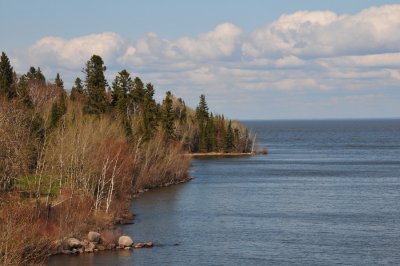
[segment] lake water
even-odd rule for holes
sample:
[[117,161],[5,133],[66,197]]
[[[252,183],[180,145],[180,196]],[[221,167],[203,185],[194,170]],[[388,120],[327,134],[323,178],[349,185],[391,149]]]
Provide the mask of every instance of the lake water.
[[104,252],[73,257],[58,257],[51,260],[51,265],[400,265],[400,120],[351,120],[345,121],[275,121],[245,122],[256,134],[260,146],[267,147],[270,155],[238,158],[194,159],[191,174],[195,179],[185,184],[149,191],[133,202],[132,209],[137,215],[136,224],[122,227],[123,231],[140,241],[155,241],[156,248],[116,252]]

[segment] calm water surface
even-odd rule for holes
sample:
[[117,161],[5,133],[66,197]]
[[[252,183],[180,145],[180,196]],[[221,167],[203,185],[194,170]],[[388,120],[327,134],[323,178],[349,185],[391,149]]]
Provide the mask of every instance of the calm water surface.
[[122,227],[124,232],[133,236],[138,241],[153,241],[158,245],[152,249],[117,252],[105,252],[74,257],[57,257],[50,260],[50,265],[400,265],[400,120],[360,120],[356,121],[303,121],[245,122],[257,135],[257,139],[261,146],[268,147],[270,154],[266,156],[235,158],[203,159],[194,160],[191,175],[195,178],[190,182],[182,185],[150,191],[133,202],[132,209],[137,215],[136,224]]

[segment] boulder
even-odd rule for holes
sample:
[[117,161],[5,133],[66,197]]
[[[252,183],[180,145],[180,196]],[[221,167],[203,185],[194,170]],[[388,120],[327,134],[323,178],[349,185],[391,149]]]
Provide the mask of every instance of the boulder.
[[118,245],[121,247],[131,247],[133,243],[133,241],[131,237],[123,235],[124,236],[120,236],[118,241]]
[[89,232],[87,237],[90,242],[93,242],[98,243],[100,241],[100,237],[101,237],[100,233],[93,231],[91,231]]
[[85,248],[85,252],[87,253],[91,253],[94,252],[95,247],[95,243],[93,242],[89,242]]
[[136,249],[145,248],[149,248],[154,246],[154,243],[152,242],[147,242],[145,243],[138,243],[133,247]]
[[144,247],[146,245],[143,243],[137,243],[134,247],[135,249],[139,249]]
[[74,238],[68,238],[66,241],[66,243],[68,247],[69,250],[75,249],[79,249],[82,246],[80,241],[78,239]]

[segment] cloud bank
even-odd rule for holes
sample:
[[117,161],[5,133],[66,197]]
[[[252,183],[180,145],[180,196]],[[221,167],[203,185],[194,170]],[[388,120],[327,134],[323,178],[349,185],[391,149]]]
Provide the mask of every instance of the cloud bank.
[[[81,69],[93,53],[102,56],[111,72],[109,78],[117,71],[125,68],[162,88],[172,89],[184,97],[195,97],[204,92],[217,102],[220,97],[226,98],[225,105],[229,104],[239,97],[243,106],[252,102],[259,102],[261,97],[269,97],[272,92],[295,95],[306,95],[325,98],[320,102],[333,102],[353,100],[362,99],[359,104],[365,104],[366,100],[374,101],[374,95],[378,95],[375,99],[383,102],[386,94],[398,87],[400,76],[400,5],[386,5],[379,7],[371,7],[352,15],[335,13],[328,11],[302,11],[283,15],[273,22],[252,32],[244,32],[239,26],[229,23],[220,24],[210,31],[191,38],[183,37],[172,40],[163,39],[155,33],[149,33],[137,40],[131,41],[113,32],[88,35],[70,39],[48,36],[39,40],[30,47],[13,53],[12,58],[18,71],[25,72],[30,65],[44,66],[51,75],[57,70],[63,73],[65,69],[72,76],[78,76]],[[345,92],[353,95],[342,96]]]

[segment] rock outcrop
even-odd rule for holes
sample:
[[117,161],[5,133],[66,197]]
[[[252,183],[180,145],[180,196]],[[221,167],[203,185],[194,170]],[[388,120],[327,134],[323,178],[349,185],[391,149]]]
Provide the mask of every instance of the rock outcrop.
[[131,237],[124,235],[119,237],[118,242],[119,247],[123,248],[127,247],[131,247],[133,245],[133,241]]

